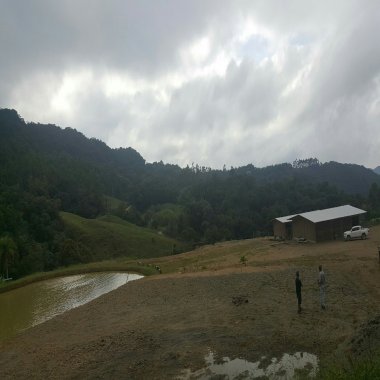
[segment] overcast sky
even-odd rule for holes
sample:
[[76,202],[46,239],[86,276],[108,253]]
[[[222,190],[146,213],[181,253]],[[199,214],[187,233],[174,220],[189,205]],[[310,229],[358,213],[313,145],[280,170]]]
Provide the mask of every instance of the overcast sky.
[[15,108],[25,120],[75,128],[89,137],[97,137],[112,147],[134,147],[148,162],[161,161],[186,166],[192,162],[217,168],[253,164],[259,167],[282,162],[291,162],[298,158],[317,157],[323,162],[332,160],[374,167],[380,164],[380,8],[378,0],[342,1],[232,0],[135,0],[0,0],[0,107]]

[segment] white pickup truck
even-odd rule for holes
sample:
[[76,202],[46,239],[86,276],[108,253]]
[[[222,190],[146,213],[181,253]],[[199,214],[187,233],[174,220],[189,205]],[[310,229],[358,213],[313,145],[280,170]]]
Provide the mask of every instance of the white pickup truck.
[[345,240],[358,239],[366,239],[368,235],[369,231],[369,229],[368,228],[364,228],[361,226],[353,226],[351,229],[351,230],[344,232],[344,238]]

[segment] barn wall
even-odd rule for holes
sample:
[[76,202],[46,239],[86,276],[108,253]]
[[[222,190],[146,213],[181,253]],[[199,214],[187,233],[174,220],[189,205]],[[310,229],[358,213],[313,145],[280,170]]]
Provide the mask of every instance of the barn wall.
[[273,226],[274,236],[276,237],[280,237],[283,239],[287,238],[286,237],[286,231],[285,224],[278,221],[279,220],[274,220],[273,222]]
[[351,217],[347,217],[328,221],[321,222],[316,224],[316,241],[324,241],[329,240],[342,239],[344,231],[348,230],[358,221],[357,217],[349,216]]
[[316,235],[315,224],[301,216],[297,216],[292,220],[293,228],[293,234],[294,238],[304,238],[308,240],[315,241],[316,241]]
[[286,239],[288,240],[292,240],[293,238],[293,233],[292,224],[293,223],[289,222],[285,224],[286,235]]

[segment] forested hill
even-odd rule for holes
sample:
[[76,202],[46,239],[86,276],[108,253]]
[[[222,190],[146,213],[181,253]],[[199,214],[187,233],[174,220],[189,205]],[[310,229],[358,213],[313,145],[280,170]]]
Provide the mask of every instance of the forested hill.
[[380,166],[378,166],[374,169],[373,170],[374,172],[380,175]]
[[367,195],[370,188],[373,183],[380,184],[379,178],[372,170],[356,164],[345,164],[334,162],[321,163],[316,158],[301,160],[297,160],[291,164],[286,163],[260,168],[256,168],[250,165],[234,169],[239,173],[253,176],[258,180],[264,182],[274,182],[285,179],[294,178],[313,183],[321,183],[326,182],[349,194],[356,194]]
[[380,212],[380,177],[372,171],[361,166],[331,162],[322,164],[316,159],[298,160],[291,164],[287,163],[260,168],[249,165],[242,167],[217,170],[196,165],[184,168],[162,163],[146,163],[142,156],[132,148],[112,149],[99,140],[88,138],[72,128],[62,129],[56,126],[31,123],[25,123],[14,110],[2,109],[0,113],[0,251],[2,236],[11,239],[19,256],[18,273],[27,273],[35,259],[38,263],[43,256],[44,269],[50,269],[63,262],[62,247],[68,236],[59,212],[65,211],[87,218],[94,218],[110,213],[135,224],[154,229],[177,239],[195,243],[202,243],[244,238],[271,233],[271,219],[278,216],[335,206],[349,203],[370,210],[370,216],[377,216]]

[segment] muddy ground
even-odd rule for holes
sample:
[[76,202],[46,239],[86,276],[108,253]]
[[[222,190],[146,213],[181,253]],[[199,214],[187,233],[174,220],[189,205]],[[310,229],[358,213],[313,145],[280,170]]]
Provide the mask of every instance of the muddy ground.
[[[6,342],[0,343],[0,379],[26,378],[71,379],[99,378],[158,379],[176,378],[185,369],[197,370],[204,367],[204,358],[210,349],[219,357],[242,358],[254,362],[263,356],[279,358],[282,354],[304,351],[318,355],[323,364],[361,350],[361,336],[368,326],[378,326],[380,311],[380,268],[377,250],[380,234],[380,228],[373,230],[371,240],[300,245],[295,243],[288,244],[264,241],[266,249],[255,255],[255,249],[248,256],[247,266],[237,264],[236,257],[224,260],[225,266],[212,268],[204,266],[197,272],[162,274],[132,282],[89,303],[24,332]],[[319,262],[323,264],[327,278],[327,311],[320,310],[317,280]],[[294,288],[294,275],[296,270],[300,271],[303,284],[303,312],[297,315],[297,303]],[[378,344],[380,335],[376,333],[371,341],[371,349]],[[206,255],[209,248],[205,247],[193,255]],[[255,244],[253,240],[243,242],[245,248]],[[165,261],[174,260],[168,257],[159,263],[165,268]],[[224,245],[213,249],[229,249]]]

